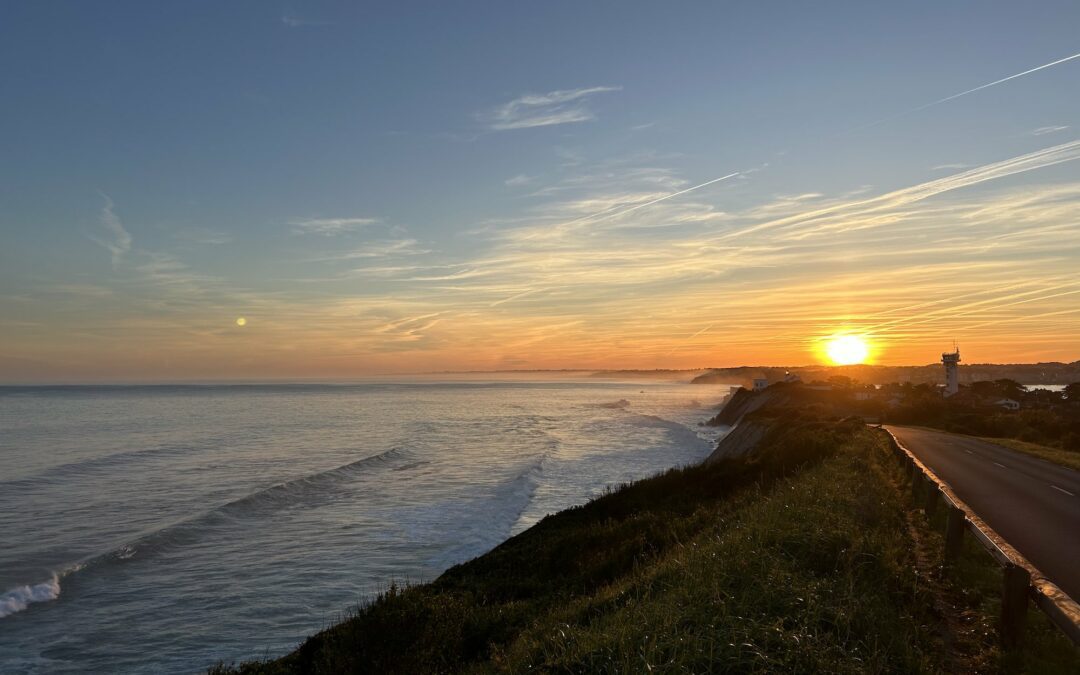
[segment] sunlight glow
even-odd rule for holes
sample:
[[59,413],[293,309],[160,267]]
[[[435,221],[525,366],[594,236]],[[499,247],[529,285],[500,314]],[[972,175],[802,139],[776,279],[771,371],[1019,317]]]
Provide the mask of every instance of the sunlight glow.
[[242,317],[238,317],[236,320],[236,325],[240,327],[241,327],[245,326],[247,322],[246,318]]
[[869,347],[866,341],[861,337],[853,335],[840,335],[829,340],[824,348],[828,357],[835,365],[850,365],[863,363],[869,355]]

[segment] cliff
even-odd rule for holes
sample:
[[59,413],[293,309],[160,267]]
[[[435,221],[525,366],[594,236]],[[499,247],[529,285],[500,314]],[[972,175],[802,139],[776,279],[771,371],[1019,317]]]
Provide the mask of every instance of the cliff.
[[827,392],[814,391],[799,383],[776,383],[759,392],[755,392],[744,388],[736,391],[728,400],[718,414],[705,423],[709,426],[734,426],[748,414],[766,408],[806,405],[821,402],[829,397]]
[[704,464],[713,464],[725,459],[742,459],[751,454],[765,438],[774,426],[772,422],[749,420],[738,425],[718,442],[716,449],[706,458]]

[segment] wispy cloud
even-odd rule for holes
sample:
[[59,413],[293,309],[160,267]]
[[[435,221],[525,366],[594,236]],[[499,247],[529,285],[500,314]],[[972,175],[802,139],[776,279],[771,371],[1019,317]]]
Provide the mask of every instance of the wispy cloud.
[[587,105],[587,98],[596,94],[612,92],[622,90],[617,86],[599,86],[595,87],[553,91],[543,94],[527,94],[479,114],[478,118],[492,130],[497,131],[520,129],[582,122],[594,119],[595,115]]
[[955,170],[959,170],[969,168],[971,165],[965,163],[956,163],[948,163],[936,165],[930,168],[934,171]]
[[1074,141],[975,168],[967,171],[870,198],[831,205],[779,219],[756,224],[746,228],[727,233],[721,238],[730,239],[769,229],[780,228],[798,238],[840,231],[850,228],[864,229],[871,226],[878,226],[889,222],[872,217],[937,195],[1018,174],[1080,159],[1080,141]]
[[354,260],[406,256],[424,255],[431,252],[429,248],[420,248],[418,240],[411,238],[404,239],[392,239],[372,241],[351,250],[314,259],[315,262]]
[[503,181],[505,185],[511,187],[518,187],[526,185],[532,182],[533,178],[524,174],[519,174]]
[[91,237],[94,241],[111,252],[113,268],[118,267],[124,256],[131,250],[133,241],[132,237],[123,224],[120,218],[116,213],[113,200],[102,192],[101,195],[105,202],[100,215],[100,222],[107,234],[107,238]]
[[1053,126],[1046,126],[1037,128],[1029,132],[1030,135],[1035,136],[1040,136],[1068,130],[1070,127],[1066,125],[1057,125]]
[[370,226],[378,224],[380,220],[375,218],[359,217],[349,218],[314,218],[293,220],[289,223],[295,234],[313,234],[325,236],[337,236],[358,231]]

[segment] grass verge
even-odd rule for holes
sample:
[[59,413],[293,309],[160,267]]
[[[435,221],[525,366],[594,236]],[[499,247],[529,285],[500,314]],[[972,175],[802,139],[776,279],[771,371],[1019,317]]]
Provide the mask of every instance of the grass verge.
[[1080,472],[1080,452],[1051,447],[1014,439],[987,437],[977,437],[981,440],[995,444],[1076,470]]

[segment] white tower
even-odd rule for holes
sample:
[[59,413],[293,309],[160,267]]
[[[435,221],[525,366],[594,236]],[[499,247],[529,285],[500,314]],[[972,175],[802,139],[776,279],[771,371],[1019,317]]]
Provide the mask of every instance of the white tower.
[[959,348],[954,345],[954,353],[942,353],[942,362],[945,368],[946,384],[943,396],[948,397],[957,393],[959,388],[958,381],[958,364],[960,360]]

